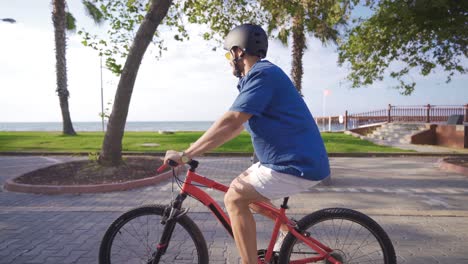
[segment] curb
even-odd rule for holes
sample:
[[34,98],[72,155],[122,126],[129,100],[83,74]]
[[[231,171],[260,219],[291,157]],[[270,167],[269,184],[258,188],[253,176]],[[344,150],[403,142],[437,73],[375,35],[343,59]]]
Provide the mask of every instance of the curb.
[[[7,180],[4,185],[4,190],[15,192],[27,193],[42,194],[70,194],[93,193],[98,193],[120,191],[124,191],[132,189],[144,187],[156,184],[168,179],[172,176],[172,170],[168,171],[152,177],[118,183],[117,183],[86,185],[64,185],[60,186],[54,185],[39,185],[23,184],[14,182],[14,179]],[[182,169],[178,168],[177,174]]]
[[441,159],[439,162],[439,168],[445,171],[453,172],[456,173],[461,174],[465,176],[468,176],[468,167],[465,167],[448,162],[446,161],[451,159],[449,158],[445,158],[447,159]]

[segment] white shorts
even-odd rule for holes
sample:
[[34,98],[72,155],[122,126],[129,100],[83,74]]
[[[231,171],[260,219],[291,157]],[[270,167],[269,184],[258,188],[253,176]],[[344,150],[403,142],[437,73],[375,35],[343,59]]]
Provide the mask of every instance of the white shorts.
[[317,181],[308,180],[292,175],[278,172],[264,166],[257,162],[245,171],[249,174],[243,179],[251,184],[255,189],[258,192],[265,197],[271,200],[287,197],[305,191],[321,182]]

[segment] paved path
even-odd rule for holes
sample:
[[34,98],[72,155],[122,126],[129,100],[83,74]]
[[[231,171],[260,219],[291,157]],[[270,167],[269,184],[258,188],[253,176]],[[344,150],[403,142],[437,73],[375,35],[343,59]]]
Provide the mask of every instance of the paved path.
[[435,145],[423,145],[413,144],[397,143],[393,143],[383,140],[374,139],[374,140],[365,139],[379,145],[389,146],[402,149],[409,150],[413,150],[417,152],[428,153],[451,153],[468,154],[468,149],[453,148]]
[[436,145],[432,145],[424,144],[425,145],[415,144],[403,143],[367,137],[350,131],[345,131],[344,133],[361,139],[366,140],[378,145],[388,146],[401,149],[410,150],[423,153],[443,153],[450,154],[448,153],[457,154],[468,154],[468,149],[464,148],[464,149],[448,147]]
[[[331,186],[320,186],[307,192],[293,197],[290,202],[292,208],[290,214],[299,218],[306,213],[320,208],[340,206],[356,209],[366,213],[379,222],[389,234],[396,248],[399,263],[425,264],[434,263],[448,263],[461,264],[468,263],[468,191],[468,177],[441,171],[437,168],[437,158],[412,158],[335,158],[331,160],[333,176]],[[0,188],[0,263],[97,263],[98,245],[108,225],[124,211],[139,205],[153,203],[167,203],[170,198],[170,180],[158,185],[125,192],[77,195],[59,195],[51,196],[6,192]],[[190,214],[205,233],[210,250],[211,263],[238,263],[238,258],[233,241],[205,208],[189,199],[185,205],[192,207]],[[19,174],[41,167],[72,159],[68,157],[0,157],[0,183]],[[228,184],[233,176],[249,164],[249,158],[202,158],[199,172]],[[264,247],[272,223],[258,216],[259,247]],[[214,192],[210,192],[221,202],[222,196]]]

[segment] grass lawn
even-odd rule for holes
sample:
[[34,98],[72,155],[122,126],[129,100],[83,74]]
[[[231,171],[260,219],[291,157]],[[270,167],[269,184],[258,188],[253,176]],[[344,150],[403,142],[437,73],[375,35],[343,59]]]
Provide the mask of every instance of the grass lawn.
[[[0,152],[18,151],[67,152],[99,152],[104,135],[102,132],[80,132],[78,136],[65,136],[58,132],[0,132]],[[168,149],[183,150],[187,148],[190,143],[194,142],[201,136],[203,132],[177,132],[173,134],[159,134],[156,132],[126,132],[123,141],[123,151],[152,152],[163,152]],[[357,152],[361,153],[376,152],[407,152],[409,151],[389,147],[379,146],[367,141],[362,140],[342,133],[323,133],[322,136],[329,153],[348,153]],[[244,131],[240,136],[233,140],[214,150],[213,152],[229,152],[252,153],[253,149],[249,135]],[[146,143],[152,143],[159,144],[159,146],[141,146]]]

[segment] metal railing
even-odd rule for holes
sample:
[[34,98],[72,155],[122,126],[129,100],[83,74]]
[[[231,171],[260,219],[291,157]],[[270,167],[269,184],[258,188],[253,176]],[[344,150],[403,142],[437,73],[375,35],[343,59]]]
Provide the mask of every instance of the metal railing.
[[391,123],[446,123],[451,115],[464,115],[464,122],[468,122],[468,104],[464,105],[431,105],[429,104],[421,106],[397,106],[388,104],[387,109],[383,109],[359,113],[353,113],[351,114],[346,111],[344,116],[341,117],[341,122],[339,116],[321,117],[315,117],[317,123],[322,130],[346,130],[362,126],[386,122]]

